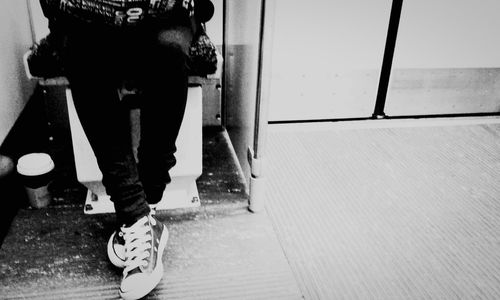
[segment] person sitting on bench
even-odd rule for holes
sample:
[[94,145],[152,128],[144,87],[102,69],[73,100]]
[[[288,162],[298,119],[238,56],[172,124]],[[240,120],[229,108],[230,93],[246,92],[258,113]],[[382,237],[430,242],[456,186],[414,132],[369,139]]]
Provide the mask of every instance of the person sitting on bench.
[[[124,269],[119,292],[124,299],[137,299],[143,297],[156,287],[163,275],[162,257],[168,238],[168,228],[155,217],[154,205],[161,200],[165,187],[170,181],[169,171],[175,164],[176,140],[183,117],[187,99],[189,47],[199,28],[198,12],[196,8],[206,6],[210,0],[147,0],[141,1],[103,0],[40,0],[43,12],[49,21],[49,27],[51,34],[64,36],[63,67],[71,88],[76,109],[83,128],[97,159],[98,164],[103,176],[103,183],[114,204],[118,226],[108,241],[108,256],[113,264]],[[141,138],[136,163],[131,146],[128,109],[120,101],[117,90],[124,80],[132,80],[141,88]]]

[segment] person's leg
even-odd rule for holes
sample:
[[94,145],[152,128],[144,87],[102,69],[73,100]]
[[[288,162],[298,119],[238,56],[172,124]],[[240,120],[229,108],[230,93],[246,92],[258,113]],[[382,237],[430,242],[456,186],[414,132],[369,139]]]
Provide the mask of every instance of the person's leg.
[[66,72],[79,118],[97,159],[99,167],[103,175],[103,183],[114,204],[117,217],[119,224],[131,224],[149,213],[149,208],[145,200],[145,194],[139,179],[137,167],[132,153],[128,117],[128,113],[120,103],[117,92],[117,85],[119,81],[117,68],[120,63],[117,49],[118,39],[114,40],[111,34],[88,31],[84,33],[78,31],[70,35],[65,56],[66,66]]
[[165,187],[171,181],[169,171],[176,163],[175,155],[176,149],[175,144],[184,114],[186,104],[188,87],[188,72],[187,63],[189,47],[193,37],[192,28],[187,26],[175,26],[159,30],[154,38],[153,43],[150,47],[150,55],[142,79],[143,97],[141,105],[141,138],[138,151],[140,179],[144,186],[148,203],[153,205],[161,200]]
[[[143,94],[141,106],[141,138],[138,151],[140,178],[144,185],[147,200],[151,205],[160,201],[166,184],[170,181],[168,171],[175,163],[175,143],[184,113],[187,94],[187,51],[192,38],[190,27],[183,26],[157,31],[149,47],[145,47],[148,59],[144,60],[141,74]],[[162,255],[168,239],[168,231],[165,225],[161,224],[153,215],[140,220],[129,229],[122,229],[125,245],[125,257],[123,277],[120,287],[120,295],[126,299],[137,299],[148,293],[160,282],[163,272]],[[146,255],[139,253],[141,245],[150,245]],[[139,232],[149,232],[141,237]]]

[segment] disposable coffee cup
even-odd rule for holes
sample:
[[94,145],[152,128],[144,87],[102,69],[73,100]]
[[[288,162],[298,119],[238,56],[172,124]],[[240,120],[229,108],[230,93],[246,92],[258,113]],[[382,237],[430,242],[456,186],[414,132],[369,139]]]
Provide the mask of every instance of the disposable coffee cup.
[[54,165],[53,161],[49,155],[45,153],[31,153],[23,156],[18,160],[17,167],[17,171],[21,178],[27,194],[30,205],[34,208],[42,208],[48,206],[52,200],[52,197],[48,187],[53,178],[53,173]]

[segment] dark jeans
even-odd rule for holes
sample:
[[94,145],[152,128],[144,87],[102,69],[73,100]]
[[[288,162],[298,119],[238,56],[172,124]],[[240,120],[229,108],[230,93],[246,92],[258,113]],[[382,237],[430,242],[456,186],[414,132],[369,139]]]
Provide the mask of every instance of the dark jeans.
[[[193,37],[193,29],[188,21],[183,24],[146,26],[125,31],[87,26],[69,28],[68,33],[66,60],[66,72],[79,118],[97,159],[99,167],[103,175],[103,183],[114,204],[119,224],[132,224],[141,217],[149,213],[149,205],[159,202],[166,186],[170,181],[169,171],[176,163],[174,155],[176,148],[175,143],[183,117],[186,103],[188,84],[188,74],[187,63],[189,46]],[[138,164],[135,160],[132,151],[128,108],[120,101],[117,91],[124,79],[135,81],[142,91],[140,102],[141,116],[141,138],[138,150]]]

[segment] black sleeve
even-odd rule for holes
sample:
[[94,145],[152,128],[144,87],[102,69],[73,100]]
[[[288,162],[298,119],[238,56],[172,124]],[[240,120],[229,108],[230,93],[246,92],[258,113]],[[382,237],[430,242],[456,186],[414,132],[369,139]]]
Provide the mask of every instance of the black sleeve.
[[60,0],[39,0],[44,15],[48,20],[48,26],[51,36],[58,36],[63,34],[63,30],[65,27],[64,22],[64,18],[61,17],[59,10]]
[[57,9],[59,4],[59,0],[39,0],[41,5],[42,11],[45,17],[50,20],[54,18],[55,17],[57,13]]
[[195,0],[195,4],[194,8],[195,16],[198,22],[202,23],[206,23],[207,22],[213,17],[214,13],[214,6],[211,0]]

